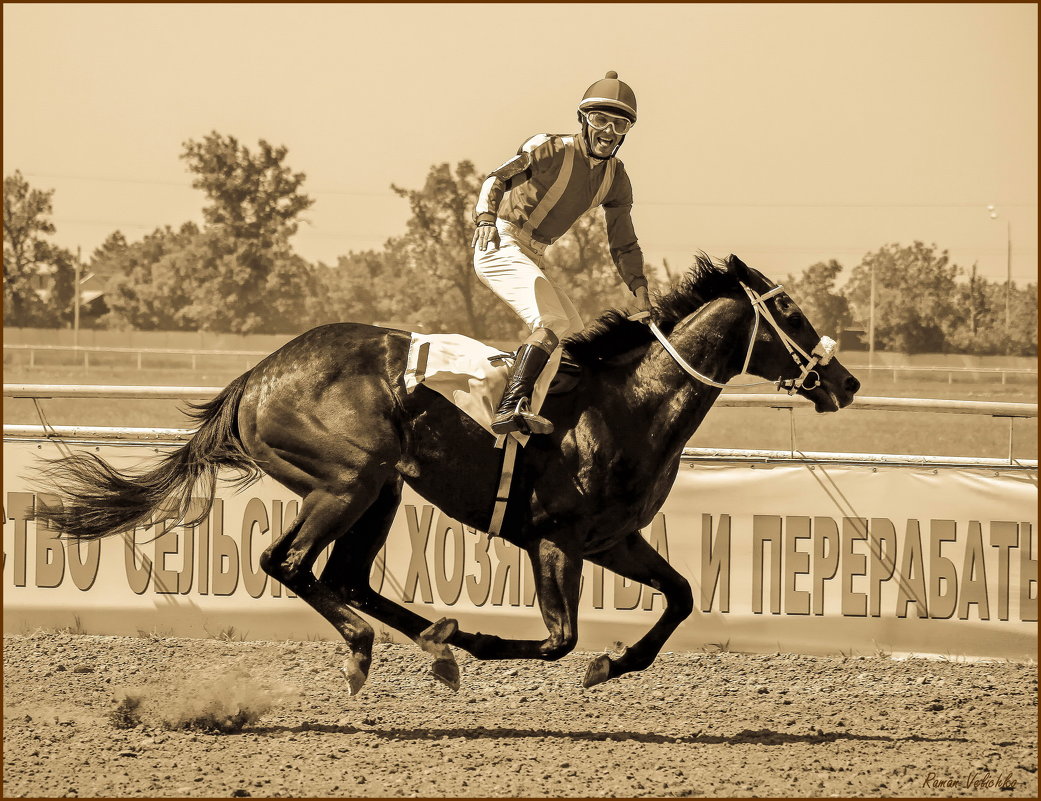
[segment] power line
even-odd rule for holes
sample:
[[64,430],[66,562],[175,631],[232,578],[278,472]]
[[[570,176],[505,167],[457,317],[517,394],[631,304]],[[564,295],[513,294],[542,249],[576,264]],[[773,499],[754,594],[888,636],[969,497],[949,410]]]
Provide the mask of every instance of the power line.
[[[821,201],[807,202],[725,201],[702,200],[692,201],[645,200],[637,198],[633,206],[652,206],[709,208],[984,208],[994,200],[968,202],[916,203],[892,201],[868,202]],[[116,178],[112,177],[34,173],[23,173],[27,177],[52,180],[71,180],[170,186],[193,188],[191,183],[156,179]],[[317,195],[329,195],[390,198],[404,200],[392,191],[369,191],[319,187],[308,190]],[[1001,201],[995,205],[1008,208],[1037,208],[1038,203],[1021,203]]]
[[[646,201],[634,200],[634,206],[680,206],[722,208],[982,208],[988,204],[980,202],[939,203],[870,202],[872,203],[831,201],[823,202],[746,202],[688,201]],[[1004,207],[1036,208],[1038,204],[1020,203],[1003,203]]]
[[24,177],[52,180],[69,180],[90,181],[110,183],[122,183],[175,186],[188,188],[192,188],[190,183],[186,183],[182,181],[174,181],[155,179],[142,179],[96,176],[68,175],[26,172]]
[[[26,172],[25,176],[30,178],[50,180],[73,180],[90,182],[121,183],[144,185],[171,186],[188,189],[195,189],[190,182],[152,179],[119,178],[96,176],[62,175]],[[366,191],[316,188],[308,191],[318,195],[339,195],[369,197],[382,197],[399,199],[398,195],[389,191]]]

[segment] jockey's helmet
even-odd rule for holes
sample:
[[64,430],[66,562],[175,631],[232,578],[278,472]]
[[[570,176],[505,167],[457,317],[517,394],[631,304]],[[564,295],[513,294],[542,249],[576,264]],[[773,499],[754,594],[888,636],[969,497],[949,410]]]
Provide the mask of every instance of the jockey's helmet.
[[[615,156],[629,130],[636,121],[637,109],[635,94],[627,84],[619,80],[616,72],[609,70],[604,78],[592,84],[586,91],[578,107],[577,116],[582,125],[582,138],[587,144],[591,157],[600,160],[605,160]],[[593,140],[597,133],[610,127],[618,138],[610,153],[596,152]]]
[[601,109],[623,114],[635,124],[637,117],[637,104],[635,94],[629,85],[619,80],[617,72],[609,70],[604,78],[593,83],[586,91],[578,107],[580,113],[595,109]]

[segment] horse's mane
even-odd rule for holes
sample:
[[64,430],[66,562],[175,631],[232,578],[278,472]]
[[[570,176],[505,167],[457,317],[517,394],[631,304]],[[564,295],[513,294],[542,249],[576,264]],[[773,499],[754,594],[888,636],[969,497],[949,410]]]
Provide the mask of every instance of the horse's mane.
[[[736,279],[725,263],[716,263],[702,252],[695,256],[695,262],[685,277],[669,291],[656,298],[652,306],[652,318],[664,334],[668,335],[677,323],[709,301],[725,294],[736,286]],[[581,331],[566,339],[564,345],[568,356],[580,364],[590,365],[619,357],[626,353],[648,345],[655,339],[647,324],[628,320],[625,313],[611,308]]]

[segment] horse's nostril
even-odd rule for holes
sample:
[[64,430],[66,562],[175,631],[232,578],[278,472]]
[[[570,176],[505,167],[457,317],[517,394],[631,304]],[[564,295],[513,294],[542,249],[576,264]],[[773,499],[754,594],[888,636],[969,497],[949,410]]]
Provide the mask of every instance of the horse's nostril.
[[851,375],[844,381],[844,388],[851,394],[855,394],[860,390],[861,385],[858,379]]

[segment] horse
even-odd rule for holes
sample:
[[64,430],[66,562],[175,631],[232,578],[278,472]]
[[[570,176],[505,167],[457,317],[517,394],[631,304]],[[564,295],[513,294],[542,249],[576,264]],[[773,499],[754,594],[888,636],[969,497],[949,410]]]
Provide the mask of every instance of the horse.
[[[454,619],[432,621],[377,593],[369,584],[370,566],[386,540],[405,484],[451,517],[478,530],[488,530],[503,458],[490,433],[441,395],[422,386],[406,393],[402,378],[410,343],[408,332],[356,323],[325,324],[296,337],[233,381],[213,399],[185,410],[200,425],[188,442],[147,469],[121,473],[88,451],[52,461],[44,472],[63,502],[49,506],[38,501],[37,515],[69,539],[95,539],[145,525],[159,508],[192,526],[207,517],[209,506],[188,520],[199,481],[212,502],[219,470],[230,470],[241,487],[266,474],[302,497],[298,517],[261,555],[262,568],[314,608],[338,630],[349,648],[341,668],[353,696],[369,676],[374,630],[360,612],[404,634],[432,656],[432,675],[456,691],[461,678],[451,645],[482,659],[559,659],[576,648],[583,559],[663,593],[666,608],[644,637],[615,656],[597,655],[581,680],[585,688],[649,666],[694,605],[690,584],[641,535],[665,501],[679,469],[682,451],[727,382],[740,373],[755,375],[812,401],[817,412],[833,412],[851,403],[861,383],[820,345],[825,343],[787,293],[733,255],[719,262],[701,254],[678,286],[655,298],[648,321],[636,321],[613,309],[565,342],[566,357],[578,366],[576,384],[568,392],[548,395],[542,412],[555,422],[554,433],[531,437],[518,455],[500,535],[528,553],[547,637],[536,641],[463,631]],[[316,557],[333,544],[320,579],[312,570]]]

